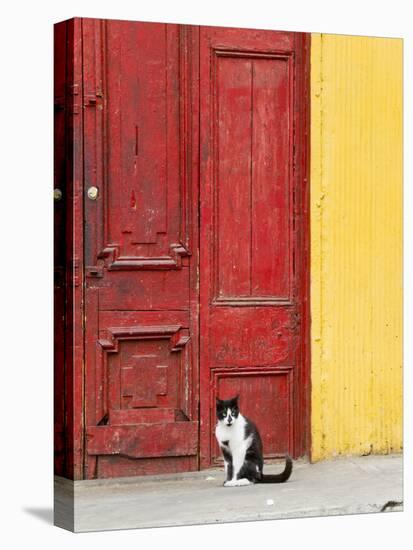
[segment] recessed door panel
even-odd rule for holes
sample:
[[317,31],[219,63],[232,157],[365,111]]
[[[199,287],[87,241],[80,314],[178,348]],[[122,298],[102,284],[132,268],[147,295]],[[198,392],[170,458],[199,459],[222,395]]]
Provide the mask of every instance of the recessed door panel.
[[274,58],[268,55],[259,57],[250,52],[228,52],[214,51],[215,74],[213,79],[214,109],[212,122],[215,141],[216,161],[213,188],[216,209],[213,230],[216,250],[215,301],[242,300],[246,302],[267,298],[288,300],[290,296],[292,253],[290,245],[290,220],[292,215],[289,184],[290,168],[290,119],[291,89],[292,83],[290,79],[291,65],[289,56]]

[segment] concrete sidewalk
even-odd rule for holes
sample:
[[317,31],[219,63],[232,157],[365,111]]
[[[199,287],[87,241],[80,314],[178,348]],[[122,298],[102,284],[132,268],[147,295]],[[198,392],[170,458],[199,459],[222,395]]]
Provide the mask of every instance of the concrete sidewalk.
[[[402,455],[388,455],[338,459],[311,464],[301,461],[295,462],[292,476],[288,482],[281,484],[223,488],[223,470],[209,470],[184,474],[72,482],[57,477],[55,483],[55,524],[80,532],[102,530],[200,524],[333,515],[402,510]],[[282,463],[264,467],[264,473],[278,473],[282,468]],[[68,521],[73,496],[75,500],[75,515]]]

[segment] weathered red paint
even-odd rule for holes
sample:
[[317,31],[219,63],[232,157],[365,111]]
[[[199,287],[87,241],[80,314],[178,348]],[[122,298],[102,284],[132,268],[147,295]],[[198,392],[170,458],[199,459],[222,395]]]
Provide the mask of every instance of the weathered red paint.
[[302,86],[305,57],[303,35],[297,33],[204,27],[200,35],[201,114],[200,215],[201,219],[200,248],[200,331],[201,465],[208,466],[219,453],[213,434],[215,396],[225,398],[240,393],[242,411],[258,422],[267,457],[288,453],[298,457],[307,450],[303,437],[306,430],[306,352],[304,348],[306,316],[304,301],[307,250],[305,230],[306,170],[306,141],[303,134],[306,128],[306,100]]
[[[124,474],[124,459],[129,460],[128,475],[145,473],[146,459],[154,457],[159,472],[193,470],[198,468],[198,308],[196,283],[198,258],[196,177],[197,151],[190,124],[196,117],[198,92],[193,72],[197,70],[197,29],[185,26],[85,19],[83,23],[83,45],[85,192],[93,185],[100,191],[96,201],[85,198],[86,327],[85,366],[86,401],[85,405],[86,439],[85,478]],[[111,457],[110,464],[103,457]]]
[[[56,116],[56,174],[62,174],[63,150],[59,145],[65,134],[67,201],[57,204],[56,236],[67,218],[66,290],[57,284],[56,317],[62,317],[62,293],[66,295],[66,366],[63,374],[63,353],[56,354],[56,395],[65,387],[66,424],[62,407],[56,407],[56,472],[78,479],[192,470],[210,465],[217,455],[212,433],[215,395],[224,397],[239,390],[244,411],[258,420],[268,457],[288,451],[296,457],[308,451],[308,337],[307,116],[307,42],[304,34],[86,19],[76,19],[56,27],[56,59],[66,58],[68,68],[56,70],[56,94],[63,97],[65,117]],[[95,201],[87,195],[92,186],[99,190]],[[62,270],[62,260],[56,252],[57,273]],[[60,444],[65,435],[69,444],[65,451]],[[64,338],[57,324],[56,339]]]

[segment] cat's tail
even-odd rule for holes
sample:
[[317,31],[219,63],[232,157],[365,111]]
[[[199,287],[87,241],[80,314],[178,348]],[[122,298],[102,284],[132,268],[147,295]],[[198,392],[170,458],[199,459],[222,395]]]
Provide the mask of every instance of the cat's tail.
[[263,473],[261,479],[257,480],[258,483],[281,483],[287,481],[292,473],[293,465],[291,457],[288,455],[286,455],[286,464],[283,472],[279,474],[271,475],[273,474],[265,475]]

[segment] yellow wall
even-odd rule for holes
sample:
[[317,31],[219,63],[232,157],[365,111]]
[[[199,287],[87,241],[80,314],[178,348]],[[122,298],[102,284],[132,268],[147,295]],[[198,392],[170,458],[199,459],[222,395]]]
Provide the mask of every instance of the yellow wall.
[[339,454],[385,453],[400,450],[402,443],[402,136],[402,40],[313,34],[311,50],[311,243],[312,377],[312,459],[317,460]]

